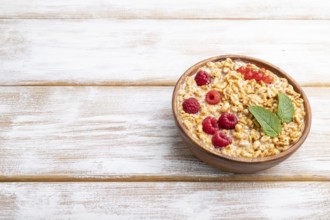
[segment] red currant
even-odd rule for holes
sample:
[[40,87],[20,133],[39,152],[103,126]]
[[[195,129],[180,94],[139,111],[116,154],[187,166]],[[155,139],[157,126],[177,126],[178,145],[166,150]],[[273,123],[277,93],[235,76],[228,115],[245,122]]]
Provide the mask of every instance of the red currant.
[[269,75],[267,75],[269,76],[265,75],[262,80],[265,82],[263,83],[269,84],[273,82],[273,77]]
[[245,69],[242,65],[238,70],[239,73],[244,74],[245,73]]
[[253,73],[250,69],[249,71],[245,72],[244,77],[245,80],[251,80],[253,77]]
[[264,75],[264,73],[260,72],[254,72],[253,74],[253,78],[257,81],[259,81],[263,79]]

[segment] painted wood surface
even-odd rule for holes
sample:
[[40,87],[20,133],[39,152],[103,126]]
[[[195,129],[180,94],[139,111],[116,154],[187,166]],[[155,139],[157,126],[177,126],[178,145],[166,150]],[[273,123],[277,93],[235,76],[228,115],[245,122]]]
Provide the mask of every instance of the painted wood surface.
[[0,183],[0,191],[1,219],[136,219],[218,219],[222,218],[229,219],[326,219],[330,216],[330,182],[301,182],[271,183],[267,182],[257,183],[238,183],[234,182],[226,183],[170,183],[163,183]]
[[310,100],[313,112],[313,121],[311,133],[306,142],[296,154],[283,163],[269,170],[253,175],[234,175],[218,171],[199,161],[191,154],[178,135],[171,112],[171,94],[174,87],[41,87],[0,87],[0,119],[1,123],[0,138],[1,149],[0,154],[0,180],[6,181],[27,180],[67,180],[90,178],[107,179],[112,180],[117,179],[154,181],[165,180],[209,180],[213,181],[234,180],[330,180],[330,148],[328,147],[330,126],[329,117],[330,105],[328,96],[330,88],[304,88]]
[[[59,0],[55,1],[33,0],[2,0],[0,4],[0,219],[197,219],[217,219],[221,217],[240,219],[327,219],[330,215],[330,131],[329,110],[330,78],[328,63],[330,51],[330,1],[256,0],[209,1],[193,0],[135,0]],[[188,67],[202,59],[221,54],[240,54],[253,56],[264,59],[284,69],[303,86],[310,100],[313,112],[313,121],[311,133],[304,145],[287,161],[271,169],[253,175],[234,175],[214,169],[195,158],[183,144],[175,128],[171,113],[171,93],[176,80]]]
[[0,85],[150,85],[174,85],[178,78],[188,67],[201,60],[213,56],[223,54],[240,54],[253,56],[264,59],[284,69],[301,84],[307,86],[330,86],[330,78],[328,61],[330,50],[330,21],[250,21],[242,20],[232,21],[202,20],[68,20],[33,20],[0,20]]
[[21,0],[2,0],[0,6],[0,18],[112,18],[135,19],[143,18],[154,19],[252,19],[330,19],[330,5],[329,1],[319,0],[312,1],[304,0],[297,1],[291,0],[279,0],[275,1],[271,0],[256,0],[246,1],[242,0],[220,1],[184,0],[137,0],[133,1],[127,0],[113,0],[109,1],[105,0],[58,0],[54,1],[34,0],[27,1]]

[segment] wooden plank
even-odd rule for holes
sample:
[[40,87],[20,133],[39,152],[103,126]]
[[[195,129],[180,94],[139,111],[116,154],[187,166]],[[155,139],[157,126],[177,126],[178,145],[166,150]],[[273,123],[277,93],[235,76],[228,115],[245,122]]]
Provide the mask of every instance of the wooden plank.
[[240,0],[234,0],[225,2],[219,1],[211,1],[207,2],[199,0],[183,0],[179,1],[171,0],[159,0],[155,1],[145,0],[137,0],[133,1],[127,0],[114,0],[110,1],[102,0],[60,0],[54,1],[32,0],[28,2],[21,0],[2,0],[0,6],[1,18],[115,18],[134,19],[138,18],[159,19],[255,19],[330,19],[330,5],[328,1],[317,0],[312,2],[307,0],[302,0],[298,3],[293,0],[279,0],[275,1],[269,0],[265,0],[261,1],[257,0],[248,1]]
[[184,71],[193,64],[201,60],[215,55],[236,53],[253,56],[267,60],[287,71],[304,86],[330,85],[328,59],[330,52],[330,21],[259,21],[171,20],[6,20],[0,20],[0,85],[169,85],[173,85]]
[[330,215],[330,182],[302,182],[252,183],[170,183],[163,183],[0,183],[0,203],[1,207],[0,218],[7,219],[93,219],[168,219],[217,219],[221,217],[231,219],[327,219]]
[[269,170],[253,175],[234,175],[216,170],[195,158],[183,143],[177,132],[171,113],[171,99],[172,87],[0,87],[0,181],[90,181],[94,180],[115,181],[217,181],[240,180],[330,180],[330,148],[328,147],[330,126],[329,117],[330,106],[329,99],[330,88],[305,88],[313,110],[313,123],[310,135],[299,151],[285,162]]

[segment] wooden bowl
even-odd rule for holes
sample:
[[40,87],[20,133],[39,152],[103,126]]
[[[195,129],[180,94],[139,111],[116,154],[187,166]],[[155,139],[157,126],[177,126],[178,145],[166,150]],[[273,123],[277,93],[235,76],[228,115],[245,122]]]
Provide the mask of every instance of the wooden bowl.
[[[238,55],[224,55],[220,56],[212,57],[197,63],[191,67],[181,76],[176,85],[173,93],[172,102],[172,109],[175,121],[181,136],[194,155],[209,164],[222,170],[237,173],[252,173],[270,168],[283,161],[293,154],[304,142],[307,137],[311,127],[311,110],[309,102],[305,94],[301,88],[286,72],[271,64],[262,60],[250,57]],[[251,63],[269,70],[280,77],[286,78],[293,87],[295,91],[301,94],[304,101],[305,113],[306,111],[305,120],[305,127],[301,137],[296,143],[287,150],[277,155],[267,157],[250,159],[233,157],[225,155],[216,154],[202,147],[201,144],[194,140],[188,131],[183,125],[178,113],[176,102],[177,93],[181,85],[185,81],[186,77],[195,74],[197,70],[208,62],[212,62],[224,60],[227,58],[239,59],[245,62]]]

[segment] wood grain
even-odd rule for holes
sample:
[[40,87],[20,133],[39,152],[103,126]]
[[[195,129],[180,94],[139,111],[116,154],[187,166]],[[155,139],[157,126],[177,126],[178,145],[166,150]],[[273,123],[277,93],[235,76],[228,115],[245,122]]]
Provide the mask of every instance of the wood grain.
[[171,110],[171,98],[173,87],[31,87],[0,87],[0,181],[57,181],[103,181],[184,181],[273,180],[330,180],[330,150],[328,146],[330,125],[329,118],[330,105],[328,96],[330,88],[304,88],[311,103],[313,114],[313,123],[310,135],[305,143],[293,156],[283,163],[273,168],[254,175],[234,175],[216,170],[197,160],[183,143],[176,130]]
[[134,19],[146,18],[149,19],[330,19],[330,5],[329,1],[319,0],[314,1],[302,0],[298,2],[293,0],[276,0],[278,1],[266,0],[261,1],[257,0],[247,1],[242,0],[220,1],[209,1],[207,2],[199,0],[158,0],[154,1],[146,0],[137,0],[133,1],[127,0],[114,0],[110,1],[102,0],[61,0],[53,1],[33,0],[29,1],[19,0],[2,0],[0,7],[0,18],[72,18],[111,18]]
[[220,217],[231,219],[325,219],[330,216],[330,182],[299,182],[277,183],[254,183],[249,183],[0,183],[0,191],[1,219],[47,219],[51,218],[62,219],[182,219],[216,219]]
[[330,80],[328,62],[330,43],[330,21],[255,21],[175,20],[0,20],[0,85],[174,85],[181,74],[189,67],[200,60],[213,56],[224,54],[237,54],[248,55],[267,60],[285,70],[304,86],[330,86]]
[[[328,58],[330,54],[330,5],[329,1],[257,0],[208,1],[190,0],[158,0],[154,1],[140,0],[60,0],[54,1],[32,0],[2,0],[0,8],[0,219],[206,219],[216,219],[220,217],[231,219],[327,219],[330,215],[330,123],[329,112],[330,76],[328,72]],[[214,169],[196,159],[184,145],[175,128],[170,108],[172,87],[183,71],[201,59],[222,54],[240,54],[254,56],[268,61],[284,69],[303,86],[315,86],[324,88],[308,87],[304,88],[311,102],[313,113],[313,123],[310,136],[300,150],[285,162],[269,170],[252,175],[234,175]],[[128,85],[133,85],[141,87],[124,87]]]

